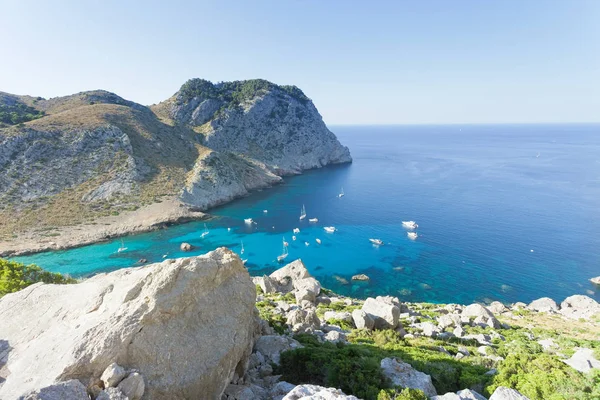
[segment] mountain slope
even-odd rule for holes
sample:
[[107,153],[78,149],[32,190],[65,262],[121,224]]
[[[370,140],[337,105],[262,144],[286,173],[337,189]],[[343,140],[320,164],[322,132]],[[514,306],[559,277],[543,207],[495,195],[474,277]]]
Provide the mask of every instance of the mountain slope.
[[[26,252],[34,241],[57,242],[63,248],[83,242],[72,230],[97,231],[95,235],[87,236],[87,242],[130,231],[151,228],[147,226],[122,226],[117,229],[97,229],[98,224],[114,227],[114,217],[120,214],[119,221],[135,220],[135,213],[174,215],[179,219],[241,196],[253,190],[282,182],[282,176],[335,163],[351,162],[350,154],[327,128],[313,103],[296,87],[280,86],[261,80],[244,81],[214,84],[200,79],[189,80],[172,98],[150,108],[126,100],[110,92],[94,91],[46,100],[41,98],[0,93],[0,107],[21,110],[24,117],[0,126],[0,241],[0,249]],[[162,202],[163,209],[154,205]],[[35,249],[45,248],[37,243]]]

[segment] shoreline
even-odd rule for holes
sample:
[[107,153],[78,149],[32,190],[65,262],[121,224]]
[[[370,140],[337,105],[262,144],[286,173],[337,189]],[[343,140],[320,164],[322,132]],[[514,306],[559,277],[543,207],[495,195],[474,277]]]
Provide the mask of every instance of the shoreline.
[[104,217],[92,224],[84,224],[57,228],[54,232],[60,235],[52,236],[38,232],[27,232],[12,241],[0,241],[0,257],[9,257],[29,255],[44,252],[71,249],[102,242],[124,236],[149,232],[164,228],[173,225],[210,218],[209,214],[191,209],[175,198],[171,198],[160,203],[155,203],[131,212],[117,216]]

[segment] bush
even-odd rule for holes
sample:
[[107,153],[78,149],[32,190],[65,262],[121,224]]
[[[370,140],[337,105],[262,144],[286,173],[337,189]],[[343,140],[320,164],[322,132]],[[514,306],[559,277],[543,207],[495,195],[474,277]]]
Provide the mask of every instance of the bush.
[[39,282],[55,284],[61,284],[74,283],[77,281],[69,277],[66,277],[58,273],[54,273],[46,271],[35,265],[27,265],[3,259],[0,259],[0,297],[6,294],[18,291],[25,288],[30,285]]
[[424,392],[420,390],[416,389],[407,388],[401,389],[398,388],[394,389],[385,389],[380,391],[378,395],[377,400],[428,400],[428,399]]

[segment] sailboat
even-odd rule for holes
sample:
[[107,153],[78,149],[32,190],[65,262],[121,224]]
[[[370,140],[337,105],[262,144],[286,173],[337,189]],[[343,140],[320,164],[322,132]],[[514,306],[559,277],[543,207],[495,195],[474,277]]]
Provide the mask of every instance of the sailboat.
[[306,212],[305,207],[303,204],[301,211],[301,213],[299,219],[302,220],[306,218]]
[[124,251],[127,250],[127,247],[124,246],[124,243],[122,239],[121,242],[121,247],[118,248],[117,252],[119,253]]
[[343,188],[342,186],[341,191],[338,195],[339,198],[343,197],[345,195],[344,192]]
[[240,254],[244,254],[244,248],[243,241],[241,241],[241,249]]
[[315,223],[318,222],[318,218],[313,218],[309,219],[310,224],[311,223]]
[[283,262],[288,255],[288,247],[287,249],[285,238],[283,238],[283,247],[282,254],[277,257],[277,261],[279,262]]
[[203,238],[209,234],[209,232],[207,228],[207,226],[208,225],[204,224],[204,228],[205,228],[203,233],[201,234],[201,238]]
[[319,244],[319,245],[323,242],[318,238],[314,239],[316,240],[317,244]]

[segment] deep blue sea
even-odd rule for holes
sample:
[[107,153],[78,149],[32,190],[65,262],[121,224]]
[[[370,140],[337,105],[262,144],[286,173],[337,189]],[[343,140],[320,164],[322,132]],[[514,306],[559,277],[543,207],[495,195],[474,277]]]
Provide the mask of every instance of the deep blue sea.
[[[118,254],[119,240],[68,250],[15,258],[22,262],[35,263],[49,270],[81,276],[132,266],[142,257],[154,263],[163,259],[203,253],[221,245],[240,253],[242,240],[248,269],[252,275],[268,273],[280,267],[275,258],[282,252],[282,237],[290,243],[288,261],[301,258],[313,275],[327,287],[343,294],[361,297],[383,294],[396,295],[405,301],[454,302],[462,303],[497,300],[505,302],[529,301],[546,295],[560,301],[571,294],[586,294],[600,301],[600,290],[587,280],[600,274],[600,125],[453,125],[449,126],[335,126],[330,128],[351,151],[355,163],[307,172],[301,176],[286,178],[285,184],[249,196],[213,210],[214,218],[206,223],[210,233],[203,239],[204,222],[195,222],[124,238],[127,251]],[[417,240],[410,240],[401,224],[402,220],[414,220],[419,224]],[[299,222],[300,209],[304,204],[309,218],[318,217],[319,223]],[[367,282],[351,282],[351,275],[365,272],[371,279]],[[198,247],[190,253],[179,252],[179,244],[185,241]],[[368,238],[379,238],[386,243],[381,247],[372,246]],[[323,226],[335,226],[338,230],[330,235],[323,230]],[[291,240],[294,227],[301,229],[296,241]],[[248,227],[243,218],[253,218],[257,223]],[[345,197],[337,196],[343,186]]]

